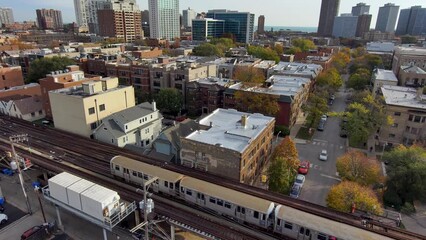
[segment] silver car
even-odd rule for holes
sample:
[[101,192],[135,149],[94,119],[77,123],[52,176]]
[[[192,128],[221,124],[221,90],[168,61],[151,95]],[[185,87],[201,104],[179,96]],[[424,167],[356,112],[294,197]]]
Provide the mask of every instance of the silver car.
[[319,156],[319,159],[323,161],[327,161],[328,155],[327,154],[327,150],[322,150]]
[[301,174],[298,174],[296,177],[296,181],[295,179],[294,185],[299,185],[300,187],[301,188],[302,188],[305,181],[305,176]]

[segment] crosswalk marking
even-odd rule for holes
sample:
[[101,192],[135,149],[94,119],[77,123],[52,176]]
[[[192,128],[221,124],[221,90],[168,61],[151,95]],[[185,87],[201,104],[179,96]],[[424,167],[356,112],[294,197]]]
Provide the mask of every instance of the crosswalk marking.
[[342,180],[336,177],[331,176],[323,174],[319,174],[323,177],[324,177],[332,179],[339,181],[340,181]]

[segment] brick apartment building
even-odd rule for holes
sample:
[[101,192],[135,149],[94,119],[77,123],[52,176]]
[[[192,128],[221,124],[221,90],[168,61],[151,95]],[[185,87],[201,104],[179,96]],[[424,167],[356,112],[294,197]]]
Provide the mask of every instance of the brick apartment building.
[[0,67],[0,78],[1,76],[0,83],[0,90],[3,89],[8,89],[12,87],[24,85],[24,81],[22,73],[22,70],[20,66],[13,66],[3,65],[1,66]]

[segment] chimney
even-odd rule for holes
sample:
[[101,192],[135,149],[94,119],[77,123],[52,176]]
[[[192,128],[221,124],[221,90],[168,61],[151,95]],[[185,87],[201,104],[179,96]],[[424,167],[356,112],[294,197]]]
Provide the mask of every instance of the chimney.
[[247,124],[247,122],[248,116],[246,115],[242,115],[241,118],[241,126],[245,128]]
[[212,127],[213,123],[214,122],[210,121],[210,127]]
[[156,104],[156,103],[154,100],[152,103],[152,111],[155,111],[153,112],[157,111]]

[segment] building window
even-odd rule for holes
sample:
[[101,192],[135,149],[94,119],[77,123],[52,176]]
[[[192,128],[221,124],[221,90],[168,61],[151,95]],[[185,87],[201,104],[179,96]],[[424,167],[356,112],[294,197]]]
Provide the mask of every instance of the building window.
[[88,109],[89,115],[91,115],[95,113],[95,109],[96,108],[92,107]]
[[394,115],[397,116],[401,116],[401,112],[395,112]]
[[146,129],[145,130],[145,134],[149,133],[149,128],[148,128]]
[[408,121],[409,119],[409,121],[413,121],[414,116],[410,114],[409,117]]
[[414,122],[420,123],[421,121],[421,116],[415,116],[414,118]]
[[97,123],[95,122],[90,124],[91,130],[92,130],[96,129],[97,125]]
[[389,138],[395,138],[395,134],[389,134]]
[[41,109],[39,112],[39,115],[42,115],[43,113],[43,111]]
[[31,115],[31,117],[35,117],[35,112],[32,112]]
[[104,111],[105,109],[105,104],[101,104],[99,107],[100,111]]
[[5,75],[2,75],[2,79],[5,80]]

